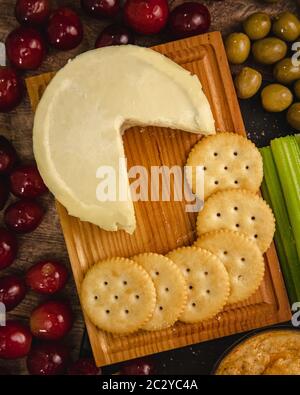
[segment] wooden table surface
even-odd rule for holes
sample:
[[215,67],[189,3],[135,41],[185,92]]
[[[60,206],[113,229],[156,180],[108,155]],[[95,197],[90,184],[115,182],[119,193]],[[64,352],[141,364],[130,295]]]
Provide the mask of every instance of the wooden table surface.
[[[60,260],[70,268],[66,249],[58,218],[54,206],[54,197],[49,194],[40,199],[47,212],[41,225],[32,233],[19,237],[19,250],[18,257],[10,268],[2,271],[0,275],[11,273],[22,274],[34,263],[41,259],[54,258]],[[294,11],[296,7],[295,0],[283,0],[271,5],[266,4],[262,1],[246,0],[231,0],[215,1],[200,1],[208,6],[212,15],[212,23],[211,30],[221,30],[224,35],[233,30],[240,30],[240,21],[253,12],[259,9],[274,15],[281,10],[289,9]],[[32,132],[33,116],[28,99],[27,94],[21,105],[15,110],[8,114],[0,113],[0,133],[12,141],[22,160],[29,161],[33,159],[32,144]],[[73,57],[77,54],[93,48],[95,40],[102,28],[111,22],[95,20],[84,15],[81,10],[78,0],[71,1],[53,1],[53,5],[70,5],[77,10],[82,17],[84,28],[84,38],[81,44],[73,51],[61,52],[50,49],[46,59],[41,67],[33,73],[26,73],[27,76],[49,71],[56,71],[65,64],[68,59]],[[65,290],[61,293],[62,297],[71,301],[75,317],[75,321],[71,334],[67,337],[67,341],[70,345],[74,358],[78,357],[84,326],[79,303],[71,272],[70,278]],[[14,17],[14,8],[15,0],[0,0],[0,41],[4,41],[8,33],[18,25]],[[8,314],[8,318],[16,318],[26,322],[33,308],[44,299],[33,293],[29,292],[23,302]],[[137,44],[150,46],[171,40],[167,33],[162,33],[158,36],[146,37],[138,37]],[[5,362],[0,361],[0,365],[9,366],[14,374],[26,374],[26,365],[25,360],[21,360]],[[184,1],[179,0],[169,1],[171,9]],[[0,227],[3,222],[1,212]]]

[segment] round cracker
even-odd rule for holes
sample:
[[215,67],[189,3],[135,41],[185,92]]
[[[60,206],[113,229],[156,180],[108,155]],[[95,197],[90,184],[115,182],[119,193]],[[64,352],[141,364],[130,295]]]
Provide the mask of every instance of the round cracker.
[[275,230],[275,221],[272,211],[266,202],[259,196],[251,192],[244,190],[237,190],[233,189],[224,191],[218,192],[210,197],[205,203],[203,209],[199,212],[197,220],[197,230],[198,236],[214,230],[227,229],[241,232],[247,235],[257,243],[262,252],[265,252],[271,244]]
[[94,265],[86,274],[81,286],[81,301],[83,309],[91,321],[99,328],[112,333],[129,333],[137,330],[143,326],[151,317],[155,308],[156,298],[155,287],[148,273],[139,265],[135,262],[124,258],[112,258],[100,262]]
[[194,247],[184,247],[172,251],[166,255],[178,265],[186,281],[188,289],[187,306],[179,318],[182,322],[189,323],[193,323],[210,319],[222,310],[228,299],[229,293],[229,279],[228,274],[222,262],[214,255],[206,250]]
[[152,279],[156,290],[156,306],[151,318],[143,327],[143,329],[150,330],[157,330],[166,328],[172,325],[176,322],[186,306],[187,294],[187,288],[185,280],[180,270],[177,265],[165,256],[153,253],[145,253],[132,257],[132,259],[142,266],[148,273]]
[[262,254],[255,242],[245,235],[239,232],[227,230],[214,231],[203,235],[194,243],[198,247],[206,249],[217,255],[224,264],[229,275],[231,289],[228,303],[236,303],[246,299],[252,295],[257,290],[263,279],[265,267]]
[[206,199],[212,194],[218,191],[231,188],[240,188],[249,190],[253,192],[257,192],[261,184],[263,177],[263,166],[261,154],[257,148],[251,141],[244,137],[235,133],[222,132],[215,135],[204,137],[194,146],[190,153],[187,162],[187,166],[192,166],[192,180],[187,172],[187,178],[189,183],[192,187],[193,192],[196,193],[196,166],[204,166],[204,198]]

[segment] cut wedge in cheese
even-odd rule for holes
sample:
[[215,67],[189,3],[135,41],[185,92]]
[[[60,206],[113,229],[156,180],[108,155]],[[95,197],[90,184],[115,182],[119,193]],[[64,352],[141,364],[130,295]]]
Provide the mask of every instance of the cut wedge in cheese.
[[[131,234],[135,228],[135,218],[133,205],[130,194],[125,160],[120,163],[123,171],[119,177],[120,158],[125,157],[122,139],[122,133],[131,126],[142,125],[158,126],[184,130],[192,133],[211,134],[215,133],[214,121],[210,107],[197,76],[193,75],[166,57],[150,49],[127,45],[101,48],[83,53],[70,62],[57,73],[48,86],[40,102],[35,115],[33,135],[34,152],[38,167],[46,184],[57,200],[65,206],[69,214],[97,225],[106,230],[113,231],[123,228]],[[116,169],[117,201],[100,201],[96,194],[98,184],[99,169],[108,166]],[[119,180],[126,184],[126,197],[120,201],[118,188]]]

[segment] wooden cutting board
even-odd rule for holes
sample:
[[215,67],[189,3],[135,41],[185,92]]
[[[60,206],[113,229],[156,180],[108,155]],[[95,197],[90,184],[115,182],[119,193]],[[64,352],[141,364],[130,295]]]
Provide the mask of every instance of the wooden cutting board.
[[[153,332],[142,331],[126,336],[111,335],[99,330],[85,317],[89,338],[97,365],[102,366],[146,355],[180,347],[288,320],[290,316],[290,309],[274,245],[273,244],[265,255],[266,271],[264,280],[259,290],[248,300],[243,303],[226,307],[223,312],[205,323],[188,325],[179,322],[169,329]],[[87,222],[83,222],[69,215],[64,207],[56,202],[76,284],[78,289],[88,268],[101,259],[116,256],[129,257],[140,252],[149,252],[166,253],[174,248],[192,244],[196,236],[195,231],[196,213],[185,213],[185,202],[149,202],[135,202],[135,209],[137,220],[137,228],[134,235],[129,235],[123,231],[107,232]],[[198,75],[206,95],[211,105],[218,131],[230,131],[245,135],[245,130],[226,57],[220,33],[216,32],[160,45],[153,48],[167,56],[185,68]],[[200,137],[192,134],[167,129],[150,127],[142,129],[138,127],[126,131],[124,138],[125,149],[129,167],[135,165],[142,165],[146,167],[165,165],[184,165],[188,154],[192,147]],[[54,74],[49,73],[29,78],[26,81],[32,107],[35,110],[44,90]]]

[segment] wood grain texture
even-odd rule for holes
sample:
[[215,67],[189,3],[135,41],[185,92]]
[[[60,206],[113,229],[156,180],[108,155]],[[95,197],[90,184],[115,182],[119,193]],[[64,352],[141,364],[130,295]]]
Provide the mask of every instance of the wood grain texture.
[[[14,264],[9,268],[1,272],[1,276],[11,273],[23,274],[33,263],[40,259],[55,257],[69,266],[69,261],[58,217],[55,209],[53,197],[49,195],[40,199],[47,212],[42,224],[36,231],[31,234],[19,237],[19,254]],[[241,30],[241,21],[248,15],[258,10],[264,11],[274,15],[283,10],[296,11],[296,2],[292,0],[281,0],[271,5],[260,0],[228,0],[224,1],[208,0],[194,0],[208,5],[212,18],[211,30],[221,30],[224,35],[234,30]],[[52,0],[53,7],[64,5],[70,5],[80,14],[84,27],[84,39],[78,47],[71,51],[62,52],[49,48],[46,58],[41,67],[37,70],[24,73],[24,77],[40,74],[44,72],[56,71],[64,65],[68,59],[80,53],[93,48],[97,36],[105,25],[111,24],[111,20],[96,20],[85,15],[82,11],[80,5],[80,0]],[[7,114],[0,112],[0,132],[13,142],[22,160],[28,161],[33,159],[32,146],[32,133],[33,113],[27,96],[25,95],[22,104],[15,110]],[[68,340],[73,351],[73,357],[78,356],[84,325],[74,282],[71,277],[63,296],[71,300],[75,316],[75,323],[74,328]],[[0,0],[0,41],[4,42],[6,37],[11,30],[18,26],[14,13],[15,0]],[[28,318],[31,311],[41,300],[39,296],[30,292],[21,304],[8,315],[9,318],[16,318],[28,323]],[[158,35],[146,37],[142,36],[137,36],[137,44],[147,46],[154,45],[172,40],[166,31]],[[25,360],[21,360],[5,362],[15,374],[26,374]],[[168,0],[171,9],[184,1],[181,0]],[[3,224],[2,216],[0,212],[0,220]],[[121,21],[119,16],[116,21]],[[188,148],[182,146],[183,150]]]
[[[176,323],[172,328],[155,332],[140,331],[128,336],[118,336],[105,333],[99,330],[85,317],[90,340],[97,364],[101,366],[206,340],[287,320],[291,316],[274,246],[273,244],[265,256],[266,270],[264,282],[257,293],[244,303],[225,307],[224,311],[213,319],[204,323],[191,325]],[[135,254],[147,251],[165,253],[180,246],[189,245],[194,241],[196,213],[185,213],[185,201],[157,202],[135,202],[135,209],[137,220],[137,228],[134,234],[130,235],[123,231],[107,232],[91,224],[68,215],[64,207],[57,202],[57,207],[68,250],[76,284],[79,290],[86,270],[99,260],[114,256],[130,257]],[[161,45],[153,48],[164,54],[198,76],[212,108],[218,131],[233,131],[240,134],[246,134],[234,89],[220,34],[218,32]],[[136,127],[127,131],[124,136],[124,144],[129,167],[136,165],[144,165],[149,171],[152,166],[161,166],[184,165],[189,151],[200,137],[184,132],[155,127],[141,128]],[[35,109],[43,90],[54,74],[46,74],[26,80],[33,109]]]

